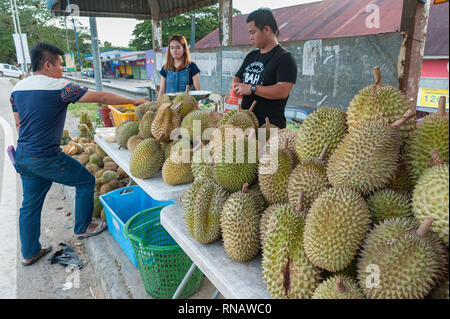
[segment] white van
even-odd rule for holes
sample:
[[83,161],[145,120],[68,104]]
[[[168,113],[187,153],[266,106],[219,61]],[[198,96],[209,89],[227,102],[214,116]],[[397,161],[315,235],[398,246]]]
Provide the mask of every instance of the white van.
[[25,73],[21,70],[13,65],[5,64],[0,63],[0,77],[5,76],[15,77],[19,78],[25,76]]

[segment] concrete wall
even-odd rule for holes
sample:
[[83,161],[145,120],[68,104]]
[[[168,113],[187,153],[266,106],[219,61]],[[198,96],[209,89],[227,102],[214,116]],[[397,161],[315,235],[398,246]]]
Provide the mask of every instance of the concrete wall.
[[[383,83],[399,87],[398,68],[403,37],[399,32],[364,36],[300,41],[281,43],[284,47],[292,53],[297,63],[298,74],[296,82],[287,104],[310,107],[329,106],[336,107],[346,110],[351,99],[364,87],[373,83],[373,66],[381,66]],[[191,56],[201,70],[201,85],[203,89],[222,94],[228,94],[231,87],[231,81],[246,55],[254,48],[247,46],[200,49],[191,49]],[[155,70],[160,70],[164,62],[164,53],[156,53],[155,60]],[[152,81],[159,86],[160,80],[159,71],[153,73]]]

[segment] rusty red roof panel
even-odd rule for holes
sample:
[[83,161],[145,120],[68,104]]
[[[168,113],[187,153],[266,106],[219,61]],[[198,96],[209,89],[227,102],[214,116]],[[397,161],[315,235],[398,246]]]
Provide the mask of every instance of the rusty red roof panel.
[[[327,0],[318,2],[291,6],[272,10],[280,28],[280,34],[278,38],[280,42],[342,37],[394,32],[400,31],[403,0]],[[233,17],[233,45],[250,45],[246,22],[248,14]],[[218,30],[217,29],[196,43],[196,48],[217,47],[219,43]],[[379,25],[376,25],[377,20],[379,16]]]

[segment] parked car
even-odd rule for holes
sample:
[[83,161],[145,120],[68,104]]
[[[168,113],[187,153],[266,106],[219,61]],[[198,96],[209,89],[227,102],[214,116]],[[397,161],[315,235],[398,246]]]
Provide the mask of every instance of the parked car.
[[0,63],[0,77],[3,76],[7,76],[20,78],[25,76],[25,74],[23,71],[16,67],[12,65]]
[[94,70],[92,69],[82,69],[81,71],[81,75],[83,76],[90,77],[94,78],[95,77],[94,74]]

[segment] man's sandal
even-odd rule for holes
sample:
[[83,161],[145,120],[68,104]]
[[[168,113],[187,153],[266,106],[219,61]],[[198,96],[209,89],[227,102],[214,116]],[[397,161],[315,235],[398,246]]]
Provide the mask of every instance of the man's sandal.
[[89,227],[83,235],[77,236],[75,237],[80,240],[90,237],[98,235],[106,229],[107,229],[107,224],[106,222],[102,222],[98,227],[93,230],[89,230]]
[[49,246],[41,248],[40,252],[36,256],[32,257],[30,261],[28,262],[22,262],[22,265],[25,266],[29,266],[33,264],[37,261],[42,257],[48,253],[52,250],[52,246],[50,244]]

